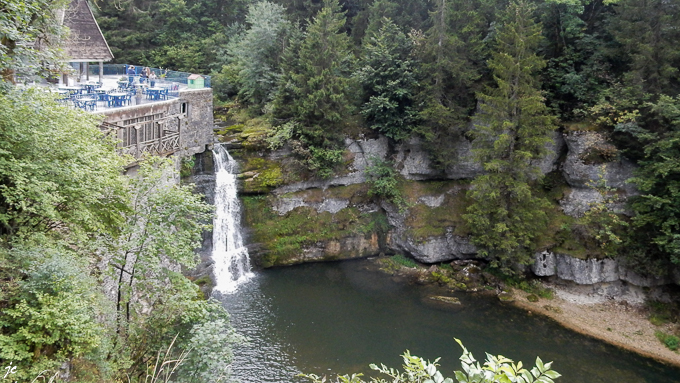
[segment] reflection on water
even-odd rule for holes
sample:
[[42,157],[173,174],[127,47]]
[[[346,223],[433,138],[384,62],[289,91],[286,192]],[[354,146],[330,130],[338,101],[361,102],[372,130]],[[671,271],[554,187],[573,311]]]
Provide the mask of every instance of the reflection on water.
[[408,348],[413,354],[432,360],[440,356],[441,370],[448,375],[459,366],[460,349],[452,338],[459,338],[478,359],[483,359],[485,352],[504,355],[531,365],[538,354],[544,361],[555,360],[553,367],[564,376],[557,382],[610,383],[641,383],[680,382],[680,371],[567,330],[542,317],[532,316],[518,309],[500,304],[496,299],[469,294],[457,294],[463,305],[452,307],[426,299],[429,295],[440,294],[435,288],[397,283],[390,276],[367,270],[365,261],[314,264],[262,271],[235,293],[220,297],[232,316],[232,323],[239,332],[250,338],[250,344],[237,350],[234,365],[234,376],[243,382],[299,382],[295,375],[302,371],[319,375],[356,372],[369,373],[368,363],[384,363],[395,368],[401,365],[400,354]]

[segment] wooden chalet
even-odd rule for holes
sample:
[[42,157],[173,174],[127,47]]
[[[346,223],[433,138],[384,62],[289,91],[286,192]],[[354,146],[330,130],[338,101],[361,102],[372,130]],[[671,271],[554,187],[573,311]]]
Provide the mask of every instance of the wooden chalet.
[[[69,63],[79,63],[79,74],[81,79],[84,72],[88,81],[89,79],[89,63],[94,62],[99,62],[99,81],[102,82],[103,72],[103,63],[112,60],[114,57],[101,31],[87,0],[71,0],[69,5],[62,14],[62,23],[70,29],[70,33],[68,38],[64,45],[65,53],[69,58]],[[68,83],[68,76],[64,75],[64,82]]]

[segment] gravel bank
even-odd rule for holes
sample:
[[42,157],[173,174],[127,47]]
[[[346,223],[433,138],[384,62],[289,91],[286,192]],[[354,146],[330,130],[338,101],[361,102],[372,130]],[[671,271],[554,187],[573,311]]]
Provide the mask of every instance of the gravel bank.
[[608,300],[599,299],[595,297],[587,297],[570,294],[554,286],[546,286],[556,290],[556,297],[550,300],[541,299],[537,302],[530,302],[525,298],[528,294],[520,290],[513,290],[514,304],[531,312],[550,317],[564,326],[580,333],[597,338],[614,345],[618,346],[675,366],[680,366],[680,354],[666,348],[655,336],[655,331],[659,330],[669,333],[673,332],[671,325],[657,327],[649,322],[647,309],[643,306]]

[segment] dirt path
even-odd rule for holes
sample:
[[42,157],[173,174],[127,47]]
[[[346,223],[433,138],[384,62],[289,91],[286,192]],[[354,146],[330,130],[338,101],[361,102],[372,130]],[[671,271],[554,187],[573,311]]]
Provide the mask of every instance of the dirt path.
[[669,333],[673,332],[670,325],[658,327],[651,324],[647,317],[647,313],[644,307],[630,305],[624,302],[592,300],[585,297],[572,295],[553,286],[549,286],[556,290],[556,297],[550,300],[541,298],[538,302],[530,302],[525,298],[528,294],[520,290],[513,291],[514,304],[531,312],[547,316],[555,320],[564,326],[580,333],[597,338],[614,345],[630,350],[666,363],[680,367],[680,353],[669,350],[655,337],[655,331],[659,330]]

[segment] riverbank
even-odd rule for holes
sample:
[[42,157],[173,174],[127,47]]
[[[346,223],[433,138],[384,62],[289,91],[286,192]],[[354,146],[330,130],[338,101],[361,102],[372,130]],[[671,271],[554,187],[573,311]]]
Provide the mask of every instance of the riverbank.
[[655,336],[656,331],[672,332],[671,325],[655,326],[649,321],[647,309],[642,305],[632,305],[625,302],[594,300],[570,294],[556,286],[546,286],[555,289],[556,295],[553,299],[541,299],[536,302],[531,302],[526,298],[528,294],[523,291],[516,289],[512,291],[515,306],[522,308],[533,314],[543,315],[552,319],[569,329],[602,340],[606,342],[668,364],[680,367],[680,353],[669,350]]

